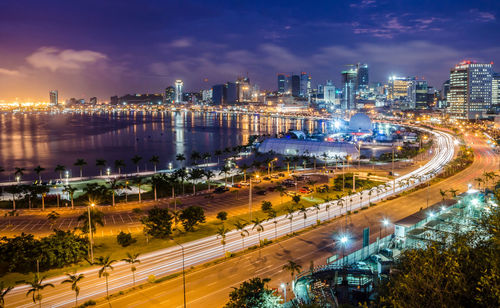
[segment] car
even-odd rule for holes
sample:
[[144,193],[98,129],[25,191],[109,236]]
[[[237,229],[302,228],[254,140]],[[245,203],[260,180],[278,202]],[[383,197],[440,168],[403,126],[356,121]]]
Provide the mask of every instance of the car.
[[368,265],[364,262],[360,261],[356,262],[351,266],[355,269],[369,269]]
[[279,177],[279,176],[275,174],[270,176],[272,177],[270,178],[274,179],[278,179]]
[[271,192],[275,191],[276,187],[272,186],[268,187],[267,190]]
[[236,183],[232,185],[232,187],[237,188],[242,188],[242,185],[238,183]]
[[214,193],[225,193],[223,192],[229,191],[229,188],[222,186],[220,186],[214,189]]
[[283,173],[278,173],[278,176],[281,177],[285,177],[285,174]]
[[264,179],[263,180],[269,181],[270,179],[271,181],[271,178],[267,176],[266,176],[262,178]]
[[309,189],[305,188],[301,188],[300,187],[299,192],[303,194],[307,194],[311,192]]
[[242,186],[248,186],[251,184],[248,182],[240,182],[239,184]]
[[265,195],[266,193],[266,191],[264,190],[260,190],[256,192],[258,195]]
[[392,258],[393,256],[393,251],[391,249],[385,248],[381,250],[380,253],[381,254],[386,257],[388,258]]
[[381,259],[382,261],[382,257],[380,255],[376,254],[375,255],[371,255],[369,258],[369,260],[375,263],[378,263]]

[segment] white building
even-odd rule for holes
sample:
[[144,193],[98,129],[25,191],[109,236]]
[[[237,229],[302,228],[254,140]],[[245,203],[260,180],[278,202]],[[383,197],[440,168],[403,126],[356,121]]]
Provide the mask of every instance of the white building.
[[179,103],[183,102],[183,81],[181,80],[176,80],[175,83],[175,103]]
[[332,81],[327,79],[325,87],[324,85],[323,87],[324,101],[326,105],[331,105],[335,104],[335,86],[334,86]]

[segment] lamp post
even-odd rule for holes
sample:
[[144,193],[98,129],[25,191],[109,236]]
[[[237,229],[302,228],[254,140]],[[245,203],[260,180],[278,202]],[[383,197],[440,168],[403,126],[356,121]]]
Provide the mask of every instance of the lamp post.
[[184,246],[174,240],[175,244],[176,244],[181,247],[182,261],[182,266],[183,284],[183,294],[184,308],[186,308],[186,292],[185,275],[185,264],[184,251]]
[[[252,220],[252,178],[250,174],[249,179],[249,184],[250,182],[249,191],[249,206],[250,220]],[[258,173],[255,177],[256,177],[257,180],[259,177]]]
[[360,168],[360,158],[361,160],[360,155],[361,157],[360,153],[362,142],[363,141],[359,141],[358,144],[358,171]]
[[342,248],[342,255],[343,265],[344,267],[346,263],[345,256],[345,248],[347,244],[348,240],[347,236],[343,235],[345,236],[342,236],[340,240]]
[[93,203],[91,203],[89,207],[88,205],[88,217],[89,241],[90,252],[91,262],[93,263],[94,258],[93,257],[93,239],[91,223],[91,217],[90,210],[91,206],[92,208],[96,205]]
[[[394,166],[395,150],[394,145],[393,143],[392,150],[392,173],[391,171],[393,178],[393,193],[395,193],[395,181]],[[397,150],[401,150],[401,147],[399,146],[398,145]]]
[[[388,219],[384,219],[382,222],[382,224],[384,228],[384,236],[386,233],[386,228],[389,224],[389,220]],[[381,233],[382,228],[381,226],[380,231],[379,237],[382,238],[382,231]]]

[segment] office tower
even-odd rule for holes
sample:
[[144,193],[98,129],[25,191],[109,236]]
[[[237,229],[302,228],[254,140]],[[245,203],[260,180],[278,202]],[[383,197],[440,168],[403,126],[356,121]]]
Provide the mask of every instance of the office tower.
[[292,75],[291,78],[291,92],[292,96],[297,97],[300,95],[300,76],[298,75]]
[[440,97],[444,100],[447,100],[447,96],[449,92],[450,88],[450,80],[446,80],[443,84],[442,89],[442,97]]
[[50,101],[50,105],[51,104],[55,106],[59,105],[58,104],[58,90],[53,90],[49,92]]
[[323,96],[325,104],[334,104],[335,102],[335,86],[334,86],[332,81],[331,80],[327,80],[325,85],[321,88],[323,88]]
[[285,94],[286,90],[286,87],[287,79],[285,75],[286,74],[278,74],[277,77],[278,89],[277,87],[278,94]]
[[500,103],[500,73],[495,73],[493,74],[492,83],[492,105],[499,105]]
[[310,93],[311,89],[311,76],[309,75],[305,72],[301,72],[300,79],[300,87],[299,96],[302,97],[308,97]]
[[91,97],[89,101],[90,105],[97,105],[97,97]]
[[341,108],[344,110],[350,110],[356,108],[355,103],[355,96],[357,80],[357,72],[355,68],[351,67],[351,68],[341,72],[342,78],[342,93]]
[[237,92],[237,102],[242,103],[246,102],[250,102],[252,99],[252,91],[249,78],[247,77],[240,77],[236,80]]
[[369,81],[369,73],[368,66],[367,64],[357,63],[356,67],[357,73],[357,89],[366,90],[368,89]]
[[405,77],[391,76],[389,79],[389,89],[388,97],[389,99],[398,100],[405,100],[408,98],[410,91],[409,91],[412,84],[415,79],[413,76],[413,78],[409,77]]
[[423,80],[412,80],[410,84],[408,91],[409,91],[409,100],[408,109],[428,109],[428,86],[427,81]]
[[170,86],[166,88],[164,94],[164,103],[167,104],[173,104],[176,99],[176,95],[175,88],[171,86]]
[[237,87],[236,83],[231,82],[227,82],[224,89],[224,103],[227,104],[233,104],[237,102]]
[[176,80],[175,83],[175,103],[179,103],[183,102],[183,94],[182,96],[183,90],[183,84],[182,80]]
[[214,85],[212,88],[212,101],[214,105],[220,105],[224,104],[224,92],[225,86],[224,84],[220,84],[218,85]]
[[470,119],[474,119],[478,118],[491,107],[492,99],[492,78],[493,80],[492,64],[480,64],[469,61],[462,61],[450,70],[450,90],[448,94],[448,110],[451,115],[456,118]]
[[206,89],[201,91],[201,97],[203,102],[211,102],[212,100],[212,96],[213,90],[211,89]]

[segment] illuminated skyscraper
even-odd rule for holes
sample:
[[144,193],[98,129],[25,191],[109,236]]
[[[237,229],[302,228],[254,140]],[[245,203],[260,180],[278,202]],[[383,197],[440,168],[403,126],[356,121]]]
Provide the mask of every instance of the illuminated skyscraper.
[[492,81],[492,105],[499,105],[500,103],[500,73],[494,73]]
[[57,106],[58,104],[58,90],[53,90],[49,92],[50,102],[50,104]]
[[277,87],[278,94],[284,94],[286,91],[286,87],[287,79],[285,74],[279,74],[277,75],[277,79],[278,89]]
[[297,97],[300,95],[301,85],[301,80],[299,75],[292,75],[291,78],[291,92],[292,96]]
[[408,92],[409,90],[408,98],[409,98],[407,107],[410,109],[427,109],[428,107],[427,100],[428,102],[428,85],[426,80],[412,80],[409,87]]
[[176,91],[174,87],[170,86],[165,89],[164,98],[164,103],[167,104],[172,104],[176,99]]
[[183,102],[183,81],[181,80],[176,80],[175,83],[175,103],[179,103]]
[[311,77],[305,72],[301,72],[300,79],[300,87],[299,96],[304,97],[308,97],[310,93],[311,89]]
[[357,88],[361,90],[365,90],[368,88],[369,82],[369,73],[368,66],[367,64],[357,63],[356,67],[357,71]]
[[356,108],[355,96],[356,92],[357,76],[357,70],[353,67],[349,69],[341,72],[342,76],[342,93],[341,108],[344,110],[350,110]]
[[492,101],[492,81],[493,79],[492,64],[480,64],[469,61],[462,61],[450,70],[450,90],[448,94],[448,110],[451,115],[456,118],[474,119],[479,117],[491,107]]
[[334,86],[332,81],[331,80],[327,80],[325,85],[322,87],[324,100],[325,104],[330,105],[335,103],[335,86]]

